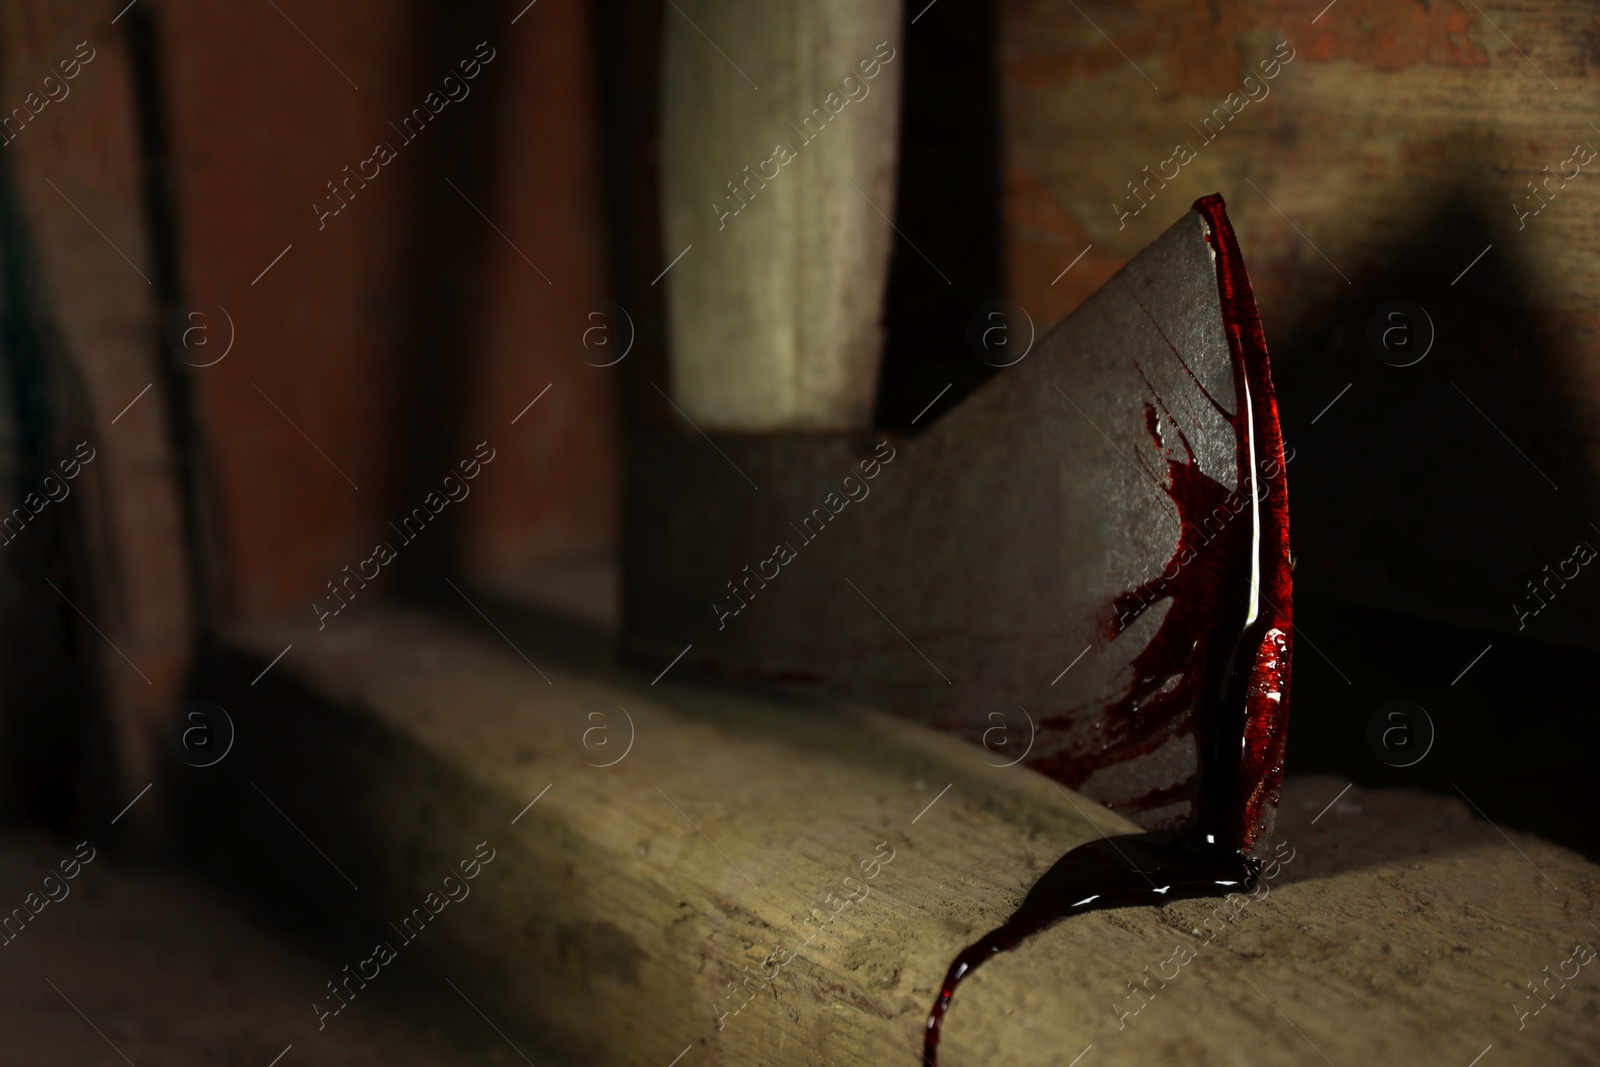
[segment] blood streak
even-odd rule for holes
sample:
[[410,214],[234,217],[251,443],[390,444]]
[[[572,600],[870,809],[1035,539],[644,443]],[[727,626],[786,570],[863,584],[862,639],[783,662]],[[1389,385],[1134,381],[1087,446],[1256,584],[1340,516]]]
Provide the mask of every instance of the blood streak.
[[[1224,893],[1252,882],[1260,867],[1251,854],[1270,831],[1282,777],[1292,648],[1291,580],[1282,440],[1264,337],[1239,248],[1219,194],[1195,201],[1215,255],[1221,316],[1234,370],[1236,402],[1231,416],[1238,442],[1238,492],[1203,473],[1179,428],[1177,437],[1186,454],[1182,462],[1162,444],[1160,416],[1147,404],[1146,425],[1167,459],[1165,490],[1179,511],[1179,543],[1163,575],[1115,598],[1107,625],[1113,636],[1163,599],[1172,601],[1152,638],[1135,659],[1129,689],[1104,709],[1105,743],[1096,762],[1142,755],[1174,735],[1195,734],[1200,769],[1191,783],[1144,798],[1165,804],[1186,798],[1192,806],[1182,829],[1104,838],[1071,850],[1043,875],[1008,921],[962,951],[951,964],[926,1023],[923,1058],[933,1067],[946,1014],[957,985],[986,960],[1065,917],[1104,908],[1159,904],[1178,898]],[[1060,757],[1031,765],[1072,785],[1082,780],[1085,765]],[[1262,469],[1270,471],[1270,492],[1257,481]]]
[[[1216,701],[1203,698],[1220,692],[1238,634],[1215,624],[1217,619],[1246,619],[1249,596],[1249,560],[1252,538],[1248,493],[1231,490],[1203,472],[1181,430],[1173,427],[1186,456],[1166,456],[1165,491],[1177,506],[1180,528],[1179,542],[1161,574],[1115,598],[1105,621],[1105,637],[1113,638],[1164,601],[1170,602],[1154,636],[1132,661],[1129,686],[1096,717],[1103,732],[1093,753],[1062,752],[1031,762],[1030,766],[1075,789],[1099,767],[1147,755],[1174,737],[1200,732],[1199,744],[1207,745],[1206,723],[1196,720],[1196,710]],[[1191,779],[1173,788],[1156,791],[1122,805],[1137,810],[1151,810],[1187,800],[1191,809],[1197,801],[1198,779]],[[1147,422],[1159,448],[1162,442],[1154,405],[1146,404]]]

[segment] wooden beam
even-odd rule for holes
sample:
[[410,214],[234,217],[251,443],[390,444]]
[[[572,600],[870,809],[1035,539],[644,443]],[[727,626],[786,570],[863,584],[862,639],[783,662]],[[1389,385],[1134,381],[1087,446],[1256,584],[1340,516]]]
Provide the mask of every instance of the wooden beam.
[[[208,810],[224,818],[202,842],[249,841],[246,853],[333,905],[362,908],[382,925],[410,913],[445,874],[485,840],[496,855],[462,903],[450,905],[420,937],[490,1017],[537,1036],[553,1054],[586,1063],[682,1064],[915,1064],[921,1024],[951,955],[1007,915],[1033,880],[1067,848],[1129,825],[1106,811],[984,751],[865,709],[756,696],[555,663],[505,609],[488,604],[506,640],[465,609],[456,625],[372,606],[323,633],[303,625],[258,625],[232,635],[238,654],[211,677],[241,727],[237,751],[214,769]],[[980,971],[957,998],[943,1047],[944,1063],[1068,1064],[1092,1043],[1090,1065],[1231,1061],[1242,1047],[1261,1065],[1320,1063],[1308,1040],[1337,1062],[1469,1062],[1491,1042],[1513,1062],[1582,1062],[1600,1031],[1597,987],[1577,979],[1521,1031],[1510,1006],[1527,982],[1595,936],[1584,921],[1600,867],[1515,831],[1516,850],[1458,800],[1364,791],[1321,777],[1288,785],[1280,822],[1280,868],[1261,898],[1246,904],[1198,900],[1072,919]],[[254,689],[245,682],[291,643],[295,646]],[[268,795],[327,856],[320,856],[251,785]],[[1164,966],[1184,944],[1195,958]]]

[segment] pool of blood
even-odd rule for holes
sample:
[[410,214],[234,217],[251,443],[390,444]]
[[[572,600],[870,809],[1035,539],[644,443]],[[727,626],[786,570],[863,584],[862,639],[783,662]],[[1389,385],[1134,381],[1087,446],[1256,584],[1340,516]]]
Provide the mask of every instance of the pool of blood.
[[[978,965],[1057,921],[1083,912],[1225,893],[1251,884],[1260,867],[1250,854],[1268,832],[1282,778],[1292,645],[1292,616],[1287,497],[1282,484],[1255,488],[1260,524],[1258,596],[1250,619],[1253,523],[1229,522],[1211,539],[1199,524],[1236,494],[1202,472],[1176,422],[1172,424],[1186,455],[1181,461],[1164,445],[1160,416],[1147,404],[1147,425],[1158,449],[1167,454],[1166,491],[1179,512],[1179,541],[1166,577],[1122,594],[1110,607],[1113,634],[1164,598],[1172,601],[1155,635],[1134,660],[1130,689],[1105,709],[1107,751],[1193,729],[1199,756],[1190,817],[1182,829],[1102,838],[1069,851],[1044,874],[1005,923],[962,951],[950,965],[925,1026],[923,1058],[935,1066],[942,1027],[956,988]],[[1283,446],[1264,337],[1238,244],[1219,194],[1195,201],[1215,257],[1222,320],[1235,371],[1236,399],[1233,415],[1216,405],[1237,429],[1239,491],[1249,493],[1259,462],[1283,478]],[[1060,778],[1069,768],[1037,767]],[[1238,628],[1218,620],[1239,619]]]

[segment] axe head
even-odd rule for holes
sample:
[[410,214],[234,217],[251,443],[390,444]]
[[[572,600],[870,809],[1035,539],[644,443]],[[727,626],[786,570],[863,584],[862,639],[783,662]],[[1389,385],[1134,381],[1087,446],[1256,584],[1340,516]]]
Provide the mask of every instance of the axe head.
[[624,532],[626,647],[639,660],[662,664],[689,644],[683,663],[715,675],[799,684],[866,701],[960,734],[990,750],[989,762],[1027,765],[1153,829],[1188,826],[1249,851],[1270,831],[1282,773],[1292,637],[1285,461],[1263,334],[1238,246],[1220,196],[1206,197],[1016,363],[954,407],[918,437],[721,435],[657,434],[632,451]]

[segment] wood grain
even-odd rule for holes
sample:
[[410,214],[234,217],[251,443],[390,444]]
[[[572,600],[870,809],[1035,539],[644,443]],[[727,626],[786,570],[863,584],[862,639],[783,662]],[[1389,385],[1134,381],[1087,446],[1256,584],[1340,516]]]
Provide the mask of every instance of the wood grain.
[[[537,669],[473,617],[467,632],[412,614],[372,613],[333,636],[294,627],[257,626],[233,638],[258,663],[296,645],[258,689],[230,705],[247,731],[257,715],[279,727],[223,765],[239,788],[239,803],[222,805],[240,835],[337,899],[393,921],[480,840],[498,850],[494,866],[425,935],[487,1014],[539,1035],[555,1053],[586,1062],[662,1067],[682,1053],[706,1064],[916,1064],[919,1029],[950,955],[1005,916],[1036,877],[1067,848],[1128,824],[1029,772],[985,766],[984,752],[861,708],[789,702],[558,665],[503,615],[506,638],[540,664]],[[1307,1039],[1335,1062],[1468,1062],[1492,1042],[1497,1064],[1581,1064],[1592,1056],[1600,984],[1587,969],[1520,1030],[1511,1003],[1594,934],[1600,868],[1535,838],[1511,832],[1516,848],[1457,799],[1365,791],[1325,777],[1289,785],[1278,829],[1283,863],[1267,894],[1227,920],[1209,900],[1091,915],[1055,928],[977,974],[958,996],[945,1041],[946,1063],[1066,1064],[1092,1043],[1092,1063],[1321,1063]],[[1170,958],[1181,943],[1197,957],[1140,1009],[1129,987]],[[354,893],[249,789],[257,781],[362,889]],[[808,911],[826,916],[853,887],[846,875],[871,889],[804,946]],[[895,857],[867,882],[861,865],[884,841]],[[773,976],[773,953],[800,952]],[[765,970],[744,998],[729,989]]]

